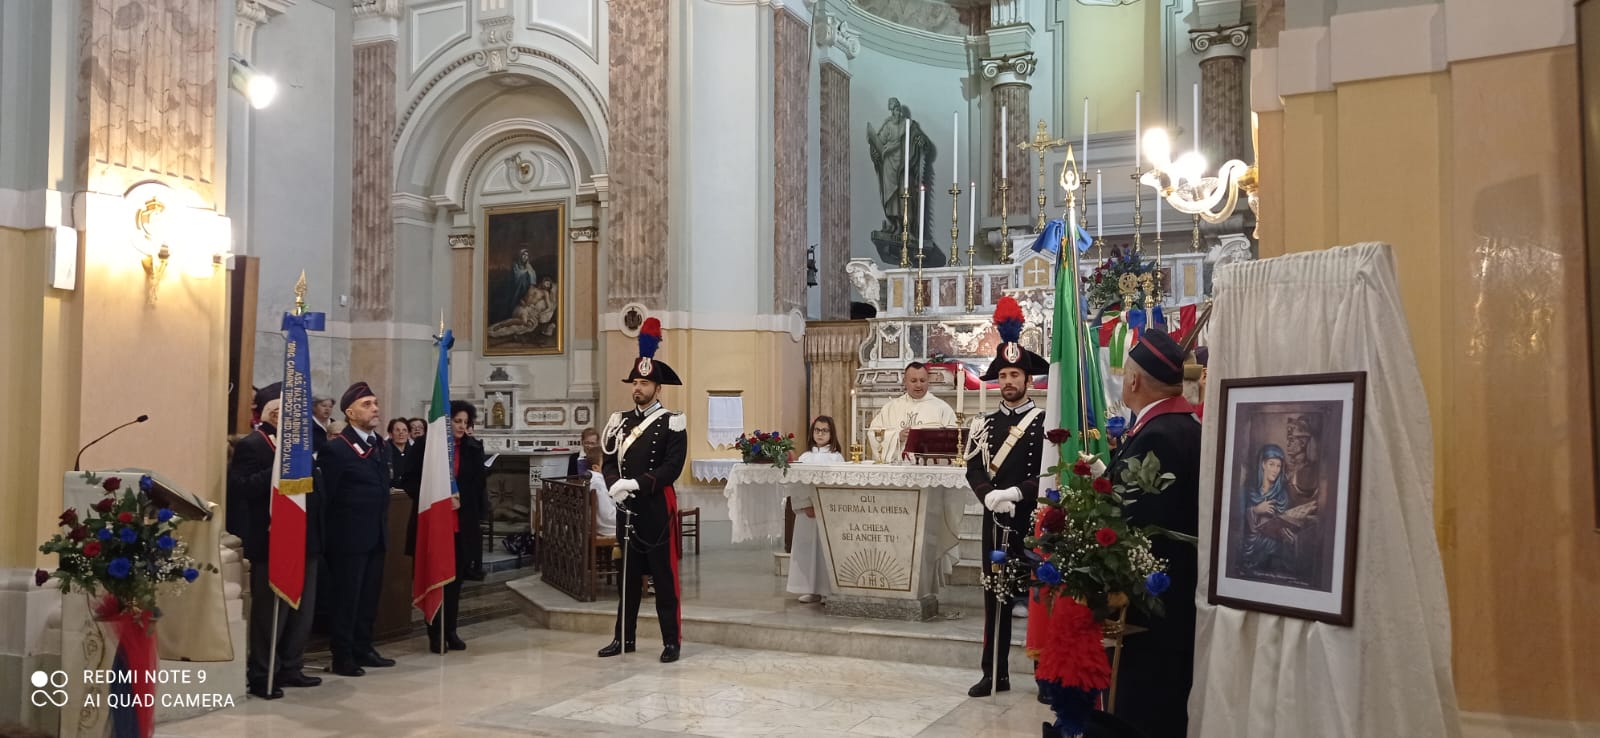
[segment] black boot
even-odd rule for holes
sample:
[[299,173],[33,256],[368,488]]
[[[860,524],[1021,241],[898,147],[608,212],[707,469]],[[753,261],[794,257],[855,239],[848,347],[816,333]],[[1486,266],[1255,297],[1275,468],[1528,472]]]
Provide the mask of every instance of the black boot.
[[998,682],[992,683],[990,676],[985,676],[969,689],[968,693],[969,697],[975,698],[988,696],[993,692],[1004,692],[1010,690],[1009,677],[1005,676],[999,677]]
[[616,656],[624,652],[633,653],[636,649],[636,644],[631,641],[624,644],[619,641],[615,640],[598,651],[597,656],[602,658]]

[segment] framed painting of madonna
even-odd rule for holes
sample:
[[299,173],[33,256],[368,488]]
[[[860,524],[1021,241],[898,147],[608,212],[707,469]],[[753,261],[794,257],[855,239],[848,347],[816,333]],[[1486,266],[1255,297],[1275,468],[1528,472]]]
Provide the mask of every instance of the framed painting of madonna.
[[1210,603],[1348,626],[1352,623],[1364,413],[1365,372],[1228,379],[1221,384],[1217,475],[1212,525]]
[[562,281],[564,276],[565,230],[563,202],[485,209],[483,261],[484,333],[484,355],[549,355],[563,353]]

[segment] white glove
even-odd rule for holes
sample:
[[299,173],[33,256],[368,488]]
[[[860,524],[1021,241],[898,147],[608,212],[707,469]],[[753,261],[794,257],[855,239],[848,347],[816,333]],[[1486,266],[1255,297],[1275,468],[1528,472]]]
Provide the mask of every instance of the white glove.
[[619,504],[632,497],[634,492],[639,491],[639,484],[633,479],[620,479],[610,487],[609,493],[613,500]]
[[984,500],[985,507],[994,513],[1011,514],[1015,512],[1015,503],[1022,499],[1022,493],[1016,486],[1002,489],[995,489],[985,495]]

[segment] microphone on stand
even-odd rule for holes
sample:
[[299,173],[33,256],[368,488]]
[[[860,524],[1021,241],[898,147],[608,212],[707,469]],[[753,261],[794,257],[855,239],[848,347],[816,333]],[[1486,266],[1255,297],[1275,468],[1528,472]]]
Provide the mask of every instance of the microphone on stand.
[[120,430],[130,425],[146,422],[150,416],[142,414],[135,419],[122,424],[116,427],[82,447],[75,458],[74,467],[73,471],[79,471],[82,454],[89,448]]

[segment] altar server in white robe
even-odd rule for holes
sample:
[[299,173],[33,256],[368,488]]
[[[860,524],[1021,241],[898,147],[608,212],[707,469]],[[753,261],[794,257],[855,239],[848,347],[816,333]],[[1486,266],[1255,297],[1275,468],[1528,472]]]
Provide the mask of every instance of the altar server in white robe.
[[[791,547],[787,591],[801,595],[799,599],[802,603],[816,603],[832,592],[831,575],[821,545],[819,530],[815,517],[815,504],[810,487],[791,496],[790,504],[796,514]],[[846,462],[838,449],[834,419],[823,414],[812,421],[810,429],[811,447],[797,459],[796,463],[832,464]]]
[[910,362],[904,371],[903,380],[904,394],[892,400],[877,413],[868,427],[868,436],[876,459],[881,463],[901,463],[908,430],[914,428],[958,428],[957,416],[949,404],[928,392],[930,371],[922,362]]

